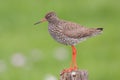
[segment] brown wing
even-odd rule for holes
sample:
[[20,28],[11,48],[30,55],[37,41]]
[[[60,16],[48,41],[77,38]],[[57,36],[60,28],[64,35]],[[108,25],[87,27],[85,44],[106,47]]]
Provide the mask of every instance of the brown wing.
[[96,28],[88,28],[81,26],[78,24],[70,22],[66,22],[66,24],[64,21],[63,27],[64,31],[63,29],[64,36],[65,35],[71,38],[79,38],[91,36],[96,32]]

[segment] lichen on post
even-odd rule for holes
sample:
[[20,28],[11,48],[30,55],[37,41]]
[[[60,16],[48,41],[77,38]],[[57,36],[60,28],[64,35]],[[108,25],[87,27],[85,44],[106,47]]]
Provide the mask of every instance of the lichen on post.
[[74,71],[61,73],[60,76],[60,80],[88,80],[88,72],[85,70],[76,70]]

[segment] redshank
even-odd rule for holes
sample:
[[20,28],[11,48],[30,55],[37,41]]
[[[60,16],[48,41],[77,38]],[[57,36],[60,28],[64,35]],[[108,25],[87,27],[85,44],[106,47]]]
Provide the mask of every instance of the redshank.
[[66,71],[70,71],[78,69],[77,63],[76,60],[76,51],[77,53],[75,46],[77,44],[86,39],[90,37],[95,36],[99,34],[103,31],[103,28],[89,28],[85,27],[73,22],[63,20],[58,18],[58,17],[55,12],[51,12],[47,13],[43,19],[36,23],[35,24],[35,25],[45,21],[48,21],[48,30],[52,37],[58,42],[65,45],[70,45],[72,48],[72,62],[70,68],[64,70]]

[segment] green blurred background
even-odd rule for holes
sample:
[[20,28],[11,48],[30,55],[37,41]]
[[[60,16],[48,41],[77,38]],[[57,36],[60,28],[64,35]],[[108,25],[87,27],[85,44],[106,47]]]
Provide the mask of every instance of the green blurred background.
[[91,38],[76,46],[78,51],[77,58],[78,64],[80,69],[84,69],[88,70],[89,74],[89,80],[120,80],[120,1],[118,0],[0,0],[0,80],[58,80],[60,71],[61,71],[65,68],[69,67],[70,62],[71,58],[71,47],[69,46],[65,46],[54,41],[51,37],[48,32],[47,22],[34,26],[33,24],[38,21],[45,16],[46,13],[50,11],[55,11],[58,15],[61,18],[66,20],[73,21],[85,26],[90,27],[103,27],[104,31],[102,35]]

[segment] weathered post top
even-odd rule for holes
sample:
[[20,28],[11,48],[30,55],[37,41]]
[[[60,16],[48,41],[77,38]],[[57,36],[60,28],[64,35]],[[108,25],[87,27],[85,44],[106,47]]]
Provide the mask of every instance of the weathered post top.
[[60,75],[60,80],[88,80],[88,72],[85,70],[74,70],[76,71],[69,72],[65,72],[61,74]]

